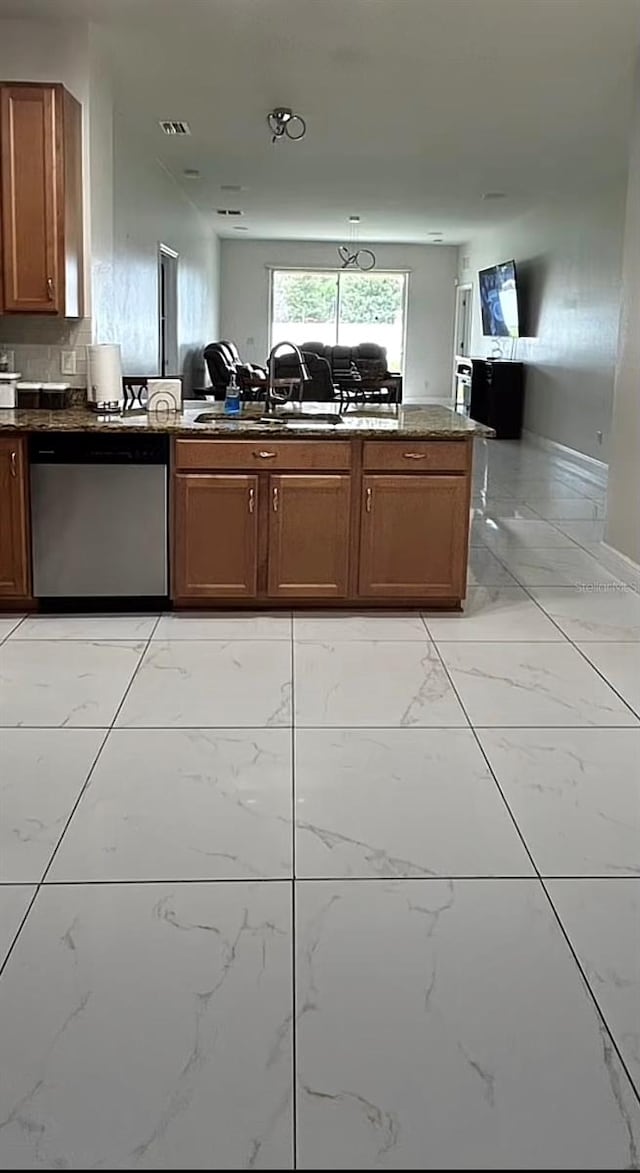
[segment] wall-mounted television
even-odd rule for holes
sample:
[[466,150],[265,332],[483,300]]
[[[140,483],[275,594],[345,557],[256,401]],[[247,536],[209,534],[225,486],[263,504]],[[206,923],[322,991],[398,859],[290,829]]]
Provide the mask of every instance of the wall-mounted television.
[[515,261],[507,262],[479,271],[479,286],[483,331],[484,336],[518,338],[520,334],[520,319],[518,290]]

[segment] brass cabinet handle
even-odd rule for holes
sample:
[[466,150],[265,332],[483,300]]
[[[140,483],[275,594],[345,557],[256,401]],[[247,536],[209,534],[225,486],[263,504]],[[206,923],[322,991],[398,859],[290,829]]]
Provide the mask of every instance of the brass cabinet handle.
[[263,459],[273,458],[278,454],[275,452],[264,450],[260,450],[253,453],[254,456]]
[[54,301],[54,285],[52,277],[47,277],[47,294],[50,301]]
[[255,491],[253,487],[250,487],[248,494],[248,509],[250,514],[254,514],[255,502]]
[[10,455],[10,474],[14,480],[17,476],[17,451],[12,451]]
[[403,454],[404,458],[414,460],[419,460],[428,459],[428,453],[405,452]]
[[366,492],[366,509],[367,513],[371,513],[372,503],[372,489],[367,487]]
[[278,513],[279,503],[279,491],[277,487],[274,487],[272,493],[273,511]]

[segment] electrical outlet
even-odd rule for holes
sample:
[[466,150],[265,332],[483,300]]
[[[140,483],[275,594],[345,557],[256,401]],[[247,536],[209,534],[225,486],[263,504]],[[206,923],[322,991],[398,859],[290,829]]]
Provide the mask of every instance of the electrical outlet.
[[76,359],[76,354],[75,350],[61,350],[60,357],[60,366],[61,374],[67,376],[73,376],[77,374]]

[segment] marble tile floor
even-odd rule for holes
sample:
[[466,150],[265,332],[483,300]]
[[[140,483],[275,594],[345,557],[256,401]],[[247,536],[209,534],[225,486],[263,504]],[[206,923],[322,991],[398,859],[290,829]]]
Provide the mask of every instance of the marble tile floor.
[[469,594],[463,616],[439,613],[0,617],[0,1164],[1,1168],[237,1169],[619,1169],[640,1167],[640,597],[598,548],[607,482],[602,475],[529,445],[483,443],[477,451]]

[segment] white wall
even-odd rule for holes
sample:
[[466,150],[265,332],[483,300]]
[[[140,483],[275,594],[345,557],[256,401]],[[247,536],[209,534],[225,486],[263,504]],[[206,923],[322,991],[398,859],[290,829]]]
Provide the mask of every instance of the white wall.
[[104,317],[97,337],[99,341],[115,340],[121,343],[124,372],[130,374],[152,374],[158,372],[158,243],[163,243],[178,252],[178,334],[179,366],[189,387],[193,360],[207,342],[218,335],[219,281],[218,241],[216,234],[175,182],[155,159],[149,158],[126,126],[117,117],[114,124],[114,255],[112,289],[113,313]]
[[[601,460],[607,460],[618,330],[625,187],[623,178],[614,189],[586,195],[580,205],[550,205],[481,235],[460,248],[460,279],[474,282],[472,355],[490,355],[495,340],[482,338],[477,276],[479,269],[514,258],[518,267],[531,336],[518,340],[515,356],[527,364],[525,428]],[[510,357],[511,341],[503,340],[505,357]],[[602,444],[596,433],[603,432]],[[461,263],[468,257],[468,268]]]
[[113,96],[110,74],[100,46],[100,37],[94,25],[89,28],[89,105],[88,114],[89,136],[89,182],[85,189],[85,197],[89,200],[91,231],[90,249],[92,333],[94,340],[109,340],[113,334],[114,294],[114,152],[113,125]]
[[[450,399],[452,379],[454,285],[457,262],[457,250],[446,246],[373,244],[379,269],[410,269],[404,392],[404,400]],[[235,341],[247,362],[264,363],[268,349],[268,323],[269,265],[283,268],[304,266],[335,268],[337,263],[336,245],[328,243],[268,240],[264,241],[223,240],[221,244],[221,337]]]
[[640,563],[640,63],[637,75],[635,115],[631,152],[624,241],[623,285],[619,351],[616,375],[611,434],[611,452],[605,540],[636,563]]

